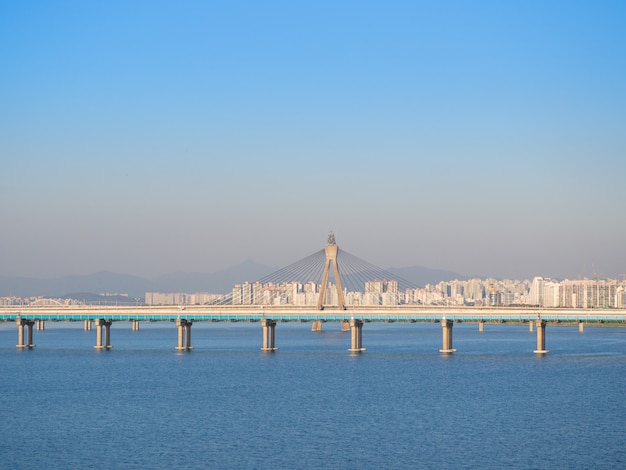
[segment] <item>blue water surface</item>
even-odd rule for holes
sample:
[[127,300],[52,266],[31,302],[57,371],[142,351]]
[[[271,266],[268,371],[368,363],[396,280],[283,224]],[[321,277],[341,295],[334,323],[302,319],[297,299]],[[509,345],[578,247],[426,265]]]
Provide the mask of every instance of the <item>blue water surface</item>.
[[309,323],[279,323],[276,327],[276,353],[261,353],[261,326],[257,323],[195,323],[192,328],[193,352],[176,352],[177,333],[174,323],[142,323],[138,332],[131,331],[130,323],[116,322],[111,329],[112,351],[95,351],[95,331],[83,331],[82,323],[46,323],[46,331],[34,331],[35,349],[17,350],[17,326],[0,322],[0,467],[9,469],[44,468],[142,469],[209,468],[291,469],[296,468],[547,468],[626,468],[626,328],[586,328],[583,334],[574,327],[548,327],[546,344],[550,352],[544,356],[533,354],[537,337],[525,326],[487,325],[481,334],[476,325],[456,324],[454,330],[455,355],[440,355],[442,335],[439,324],[364,324],[363,333],[364,354],[349,354],[350,334],[341,332],[338,324],[326,323],[322,333],[313,333]]

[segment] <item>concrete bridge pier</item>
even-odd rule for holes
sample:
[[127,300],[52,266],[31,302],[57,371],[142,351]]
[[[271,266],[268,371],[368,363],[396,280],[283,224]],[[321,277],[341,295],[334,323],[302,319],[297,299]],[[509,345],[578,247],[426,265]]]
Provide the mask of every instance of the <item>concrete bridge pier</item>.
[[479,321],[478,325],[479,329],[479,332],[484,332],[484,321]]
[[341,331],[344,332],[350,331],[350,322],[348,321],[341,321]]
[[176,322],[178,329],[178,343],[176,349],[179,350],[190,350],[194,348],[191,345],[191,327],[193,322],[189,320],[182,319],[178,319]]
[[103,348],[102,343],[102,327],[100,323],[101,320],[97,319],[95,322],[96,330],[96,344],[94,348],[99,350]]
[[349,323],[351,331],[351,347],[348,351],[354,353],[359,353],[367,349],[362,347],[362,330],[363,322],[360,320],[351,319]]
[[534,323],[535,322],[531,321],[529,323],[529,332],[533,332]]
[[104,321],[105,335],[105,348],[109,349],[112,347],[110,343],[110,336],[111,336],[110,332],[110,328],[112,324],[112,320],[107,320],[109,321]]
[[19,318],[16,320],[16,324],[18,328],[18,343],[16,346],[17,348],[21,348],[25,347],[24,334],[24,326],[26,322],[26,320],[21,320],[23,319]]
[[91,320],[84,320],[84,331],[91,331],[92,329],[92,324]]
[[139,320],[131,320],[132,326],[132,331],[139,331]]
[[[15,347],[22,348],[26,347],[31,348],[36,347],[33,343],[33,328],[35,321],[18,318],[16,321],[18,328],[18,343]],[[25,343],[25,333],[24,326],[27,326],[27,339]]]
[[263,342],[261,350],[264,351],[274,351],[278,349],[275,345],[275,331],[276,321],[269,319],[262,319],[261,323],[263,335]]
[[36,323],[36,329],[41,331],[45,330],[45,321],[43,320],[37,320]]
[[578,326],[580,334],[581,333],[585,332],[584,331],[584,324],[583,322],[579,322]]
[[441,321],[442,329],[442,333],[443,337],[441,353],[447,354],[451,353],[456,352],[456,349],[453,349],[453,334],[452,336],[453,321],[443,318]]
[[187,350],[189,350],[193,349],[193,346],[191,344],[191,331],[192,321],[187,321],[186,330],[186,346]]
[[545,320],[537,319],[535,323],[537,327],[537,348],[533,353],[540,354],[545,354],[549,352],[549,351],[545,349],[545,338],[546,322]]
[[316,320],[312,321],[312,326],[311,331],[314,332],[321,332],[322,330],[322,326],[323,322],[320,320]]
[[32,348],[36,345],[33,343],[33,326],[35,322],[33,321],[28,321],[27,324],[27,338],[28,338],[27,342],[27,346],[28,348]]
[[[108,349],[112,348],[110,341],[110,328],[112,324],[112,320],[98,319],[95,320],[96,334],[96,344],[94,348],[99,350],[104,349]],[[104,345],[103,342],[103,329],[104,331]]]

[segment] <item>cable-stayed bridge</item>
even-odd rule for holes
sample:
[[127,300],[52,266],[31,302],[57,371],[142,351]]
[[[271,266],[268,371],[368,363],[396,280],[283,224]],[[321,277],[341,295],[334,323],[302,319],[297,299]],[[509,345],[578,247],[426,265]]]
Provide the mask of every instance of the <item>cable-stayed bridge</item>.
[[84,330],[96,329],[96,349],[111,349],[111,326],[113,322],[131,321],[133,331],[139,331],[139,321],[168,321],[176,323],[178,330],[177,350],[191,350],[191,325],[198,321],[239,321],[260,322],[262,327],[262,351],[275,351],[275,328],[277,323],[286,321],[311,322],[313,331],[321,331],[323,322],[341,322],[343,331],[351,331],[351,352],[361,352],[365,350],[362,344],[363,324],[369,322],[439,322],[442,327],[442,354],[455,352],[452,341],[452,328],[455,322],[477,323],[481,332],[485,323],[527,323],[530,330],[537,329],[537,347],[534,353],[545,354],[545,333],[547,324],[577,324],[580,331],[584,331],[584,325],[608,323],[618,326],[626,326],[626,310],[582,309],[546,309],[513,307],[423,307],[412,302],[408,293],[417,286],[339,249],[331,231],[324,249],[252,283],[246,282],[235,286],[232,292],[223,296],[211,305],[154,307],[140,306],[16,306],[0,307],[0,320],[13,321],[18,325],[18,348],[33,348],[33,328],[45,330],[45,321],[84,321]]
[[316,307],[320,309],[332,307],[343,309],[362,306],[391,306],[409,303],[406,294],[407,290],[418,289],[416,285],[347,252],[339,249],[332,231],[326,245],[323,249],[253,282],[244,282],[235,286],[231,292],[214,301],[215,305],[290,305]]

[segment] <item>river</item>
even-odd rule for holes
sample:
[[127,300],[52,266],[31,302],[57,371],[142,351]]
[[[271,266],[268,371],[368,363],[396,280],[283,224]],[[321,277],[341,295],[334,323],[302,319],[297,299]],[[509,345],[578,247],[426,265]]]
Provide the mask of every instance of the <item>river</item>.
[[111,326],[112,351],[94,351],[95,331],[83,331],[82,323],[46,323],[46,331],[35,331],[35,349],[18,350],[16,324],[0,322],[0,467],[8,469],[45,468],[141,469],[248,468],[252,469],[475,468],[615,468],[626,467],[626,328],[587,327],[582,334],[574,327],[548,327],[546,337],[547,355],[535,355],[536,337],[526,326],[487,325],[481,334],[476,325],[458,324],[454,326],[454,355],[440,355],[442,329],[439,324],[366,323],[363,328],[363,354],[350,355],[350,333],[342,333],[338,324],[325,323],[323,332],[312,333],[310,323],[277,323],[275,353],[261,353],[261,326],[257,323],[195,323],[192,329],[192,352],[175,352],[177,328],[171,323],[142,323],[138,332],[131,331],[130,323],[120,322]]

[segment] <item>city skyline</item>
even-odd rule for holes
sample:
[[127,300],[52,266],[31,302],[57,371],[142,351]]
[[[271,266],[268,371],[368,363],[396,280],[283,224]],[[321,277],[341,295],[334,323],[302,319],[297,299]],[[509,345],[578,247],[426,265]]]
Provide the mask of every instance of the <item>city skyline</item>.
[[351,289],[344,287],[339,297],[336,283],[329,281],[326,289],[317,281],[258,281],[237,283],[228,294],[208,291],[198,292],[165,292],[147,291],[140,299],[123,293],[77,294],[60,297],[38,296],[0,296],[0,306],[24,305],[39,306],[84,305],[145,305],[149,306],[172,305],[234,305],[297,306],[320,307],[321,297],[325,306],[343,309],[339,299],[345,299],[345,307],[405,305],[409,306],[472,307],[518,307],[523,306],[553,308],[615,308],[620,309],[626,307],[626,280],[608,279],[558,280],[537,276],[532,281],[526,280],[471,279],[442,281],[421,287],[408,285],[404,279],[369,279],[359,288],[353,285]]
[[69,1],[57,5],[5,3],[0,6],[0,56],[6,69],[0,78],[0,154],[3,183],[0,187],[0,276],[49,278],[106,271],[148,277],[176,271],[213,273],[250,259],[267,266],[284,266],[322,247],[329,230],[336,232],[338,245],[380,267],[426,266],[472,276],[506,279],[601,277],[620,278],[626,271],[626,223],[621,202],[626,171],[626,58],[625,3],[613,1],[592,4],[560,1],[511,3],[492,2],[311,2],[186,2],[175,4],[147,2],[92,4]]

